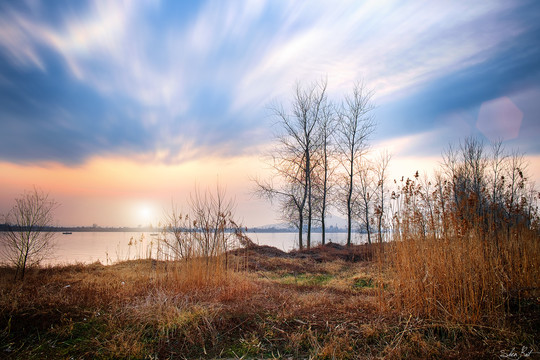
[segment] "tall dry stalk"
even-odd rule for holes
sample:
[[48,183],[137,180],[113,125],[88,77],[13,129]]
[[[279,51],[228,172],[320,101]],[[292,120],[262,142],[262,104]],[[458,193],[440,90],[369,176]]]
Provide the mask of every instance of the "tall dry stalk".
[[215,195],[209,191],[202,193],[198,190],[190,199],[190,213],[183,214],[173,205],[171,210],[166,214],[164,228],[159,240],[158,249],[158,259],[163,260],[175,260],[176,264],[170,264],[178,280],[197,286],[217,284],[225,278],[232,265],[229,261],[228,251],[248,241],[241,228],[234,219],[235,201],[226,198],[224,189],[218,186]]
[[[513,305],[526,298],[537,298],[540,294],[540,240],[537,209],[534,197],[525,196],[524,186],[515,186],[515,180],[503,187],[504,179],[494,183],[502,190],[497,189],[497,197],[493,197],[493,189],[489,189],[482,167],[473,162],[482,164],[486,161],[480,157],[481,150],[475,148],[480,144],[471,142],[462,148],[464,161],[460,161],[458,156],[453,156],[451,165],[446,168],[451,177],[437,174],[432,183],[428,178],[420,182],[418,172],[414,178],[402,181],[398,190],[393,193],[393,233],[394,239],[388,259],[395,275],[396,305],[413,313],[439,319],[464,323],[492,323],[504,318],[512,309]],[[519,177],[525,186],[526,178],[522,171],[509,167],[509,172]]]

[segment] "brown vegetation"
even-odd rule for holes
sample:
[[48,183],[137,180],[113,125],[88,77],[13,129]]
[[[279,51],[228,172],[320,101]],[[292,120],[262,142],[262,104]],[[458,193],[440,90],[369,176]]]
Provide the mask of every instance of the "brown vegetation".
[[393,306],[399,298],[394,291],[395,280],[374,261],[366,261],[357,255],[367,253],[368,247],[356,246],[352,251],[338,245],[328,244],[322,247],[285,254],[276,249],[255,246],[228,254],[230,268],[209,281],[199,282],[189,281],[183,274],[182,262],[146,260],[124,262],[109,266],[94,264],[32,269],[24,282],[14,283],[10,280],[13,269],[1,268],[0,287],[0,350],[3,357],[14,358],[308,358],[326,359],[367,358],[463,358],[492,357],[500,351],[523,345],[534,346],[539,340],[533,326],[538,326],[538,303],[530,303],[517,294],[512,298],[522,306],[509,309],[509,319],[494,326],[466,324],[431,317],[411,316],[402,308]]
[[[33,268],[20,283],[11,281],[16,268],[0,268],[0,355],[9,358],[292,358],[327,359],[384,358],[392,359],[532,357],[538,355],[540,316],[540,230],[534,188],[529,188],[518,155],[499,161],[498,152],[490,159],[482,157],[483,145],[468,138],[457,153],[449,152],[445,159],[445,176],[439,174],[432,180],[417,175],[399,183],[390,200],[392,232],[384,233],[394,241],[384,242],[381,232],[377,244],[343,246],[331,243],[287,253],[271,247],[254,245],[233,221],[231,203],[224,201],[223,191],[192,198],[192,215],[188,216],[172,211],[155,259],[124,262],[109,266],[99,264]],[[491,160],[492,176],[485,170]],[[232,249],[232,242],[238,242],[243,246]],[[383,217],[376,213],[378,226]]]
[[[531,197],[528,188],[528,181],[524,172],[525,165],[519,161],[519,156],[507,157],[505,162],[484,155],[484,146],[476,140],[469,138],[464,141],[456,152],[450,147],[443,169],[447,176],[439,176],[431,181],[427,179],[422,180],[417,172],[414,178],[403,181],[392,197],[397,210],[393,214],[393,240],[390,251],[386,254],[391,268],[396,294],[395,306],[414,315],[455,323],[478,324],[493,326],[504,324],[514,311],[514,307],[537,306],[540,295],[540,243],[539,226],[534,188]],[[487,170],[490,162],[506,170],[503,176],[494,171],[491,175]]]

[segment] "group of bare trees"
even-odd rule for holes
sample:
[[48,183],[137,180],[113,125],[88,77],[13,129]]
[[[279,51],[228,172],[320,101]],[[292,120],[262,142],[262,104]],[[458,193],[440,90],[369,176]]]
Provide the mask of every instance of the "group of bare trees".
[[441,169],[431,178],[417,174],[412,178],[402,182],[392,194],[392,207],[394,235],[410,234],[420,238],[431,237],[435,239],[449,237],[459,238],[473,234],[479,238],[494,241],[496,244],[504,238],[510,238],[514,229],[514,236],[519,228],[537,229],[539,220],[537,203],[540,195],[527,174],[527,163],[523,154],[516,151],[506,151],[501,142],[492,143],[489,148],[481,140],[469,136],[456,146],[451,145],[444,151]]
[[375,165],[368,161],[366,156],[369,146],[368,140],[375,127],[373,116],[372,92],[367,90],[362,82],[357,82],[350,93],[339,103],[328,100],[327,82],[324,80],[305,85],[297,83],[292,100],[288,107],[280,104],[271,107],[276,120],[274,127],[276,143],[269,154],[268,163],[272,170],[272,177],[268,179],[256,179],[257,194],[279,204],[283,219],[297,228],[299,249],[304,247],[304,233],[308,249],[312,244],[312,230],[315,224],[321,225],[323,245],[326,241],[326,221],[329,205],[347,217],[347,245],[351,244],[353,227],[358,223],[370,233],[373,219],[377,219],[379,235],[382,231],[382,215],[385,209],[385,187],[386,169],[390,157],[385,155],[384,160]]
[[490,144],[492,148],[487,148],[481,141],[475,138],[469,137],[459,144],[459,148],[449,147],[444,156],[444,168],[453,196],[453,212],[458,214],[462,222],[469,225],[474,221],[477,228],[481,231],[482,235],[493,233],[497,242],[502,233],[506,232],[508,236],[512,227],[522,225],[531,226],[537,214],[536,202],[538,195],[535,185],[528,177],[527,172],[528,165],[523,154],[516,150],[506,152],[501,141]]

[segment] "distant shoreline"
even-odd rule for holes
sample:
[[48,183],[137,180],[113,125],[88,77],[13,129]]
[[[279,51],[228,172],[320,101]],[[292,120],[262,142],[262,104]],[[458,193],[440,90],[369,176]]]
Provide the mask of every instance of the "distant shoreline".
[[[143,228],[135,227],[51,227],[44,229],[44,231],[59,232],[59,233],[66,232],[138,232],[161,233],[160,229],[145,227]],[[246,233],[297,233],[298,229],[288,228],[290,229],[276,228],[246,228]],[[332,227],[326,229],[326,233],[342,233],[347,232],[347,229]],[[0,232],[8,231],[8,226],[5,224],[0,224]],[[322,233],[322,228],[312,228],[312,233]],[[353,233],[365,233],[365,231],[352,230]]]

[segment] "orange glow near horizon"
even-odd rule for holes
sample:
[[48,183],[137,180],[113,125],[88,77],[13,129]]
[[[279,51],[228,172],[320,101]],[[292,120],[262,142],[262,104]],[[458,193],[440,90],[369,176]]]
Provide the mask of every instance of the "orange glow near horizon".
[[146,163],[139,163],[125,159],[105,158],[99,158],[77,167],[69,167],[58,164],[36,165],[27,166],[8,163],[0,163],[0,167],[5,174],[10,174],[9,179],[4,179],[13,187],[31,187],[36,183],[52,192],[59,192],[81,196],[105,195],[116,197],[132,196],[134,194],[143,194],[169,193],[185,187],[193,187],[196,183],[205,186],[219,181],[228,184],[236,184],[239,180],[237,170],[244,169],[249,162],[245,158],[225,161],[210,159],[176,165],[170,165]]
[[[14,198],[35,186],[49,193],[60,205],[56,212],[57,225],[66,226],[90,226],[94,224],[101,226],[135,226],[157,225],[173,200],[181,209],[186,209],[189,197],[196,189],[213,191],[218,183],[226,189],[227,196],[234,198],[237,205],[236,216],[246,226],[256,226],[279,222],[278,216],[268,202],[255,198],[250,191],[255,187],[250,179],[259,176],[265,177],[269,174],[257,156],[245,156],[230,159],[208,158],[176,165],[137,162],[123,158],[95,158],[80,166],[70,167],[61,164],[31,165],[19,165],[0,161],[0,214],[5,214],[13,204]],[[391,159],[387,181],[399,180],[402,176],[412,178],[417,169],[421,175],[432,176],[434,170],[439,168],[440,157],[406,157],[398,154]],[[528,171],[533,181],[540,185],[540,156],[525,156],[529,164]]]
[[[10,163],[0,163],[0,173],[10,175],[1,179],[0,198],[1,202],[0,213],[5,213],[11,205],[13,199],[23,192],[35,186],[49,193],[51,197],[62,205],[57,211],[61,226],[90,225],[94,223],[104,226],[131,226],[157,224],[162,216],[162,212],[170,206],[172,200],[184,208],[188,198],[196,189],[213,191],[218,184],[226,189],[227,195],[236,199],[239,215],[251,223],[260,223],[252,210],[243,212],[241,208],[263,208],[257,199],[251,199],[250,192],[252,185],[250,179],[263,171],[257,157],[238,157],[230,159],[220,159],[208,158],[176,165],[140,163],[120,158],[95,158],[80,166],[70,167],[59,164],[33,165],[18,165]],[[268,211],[262,211],[264,215],[268,216]]]

